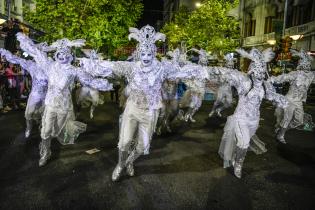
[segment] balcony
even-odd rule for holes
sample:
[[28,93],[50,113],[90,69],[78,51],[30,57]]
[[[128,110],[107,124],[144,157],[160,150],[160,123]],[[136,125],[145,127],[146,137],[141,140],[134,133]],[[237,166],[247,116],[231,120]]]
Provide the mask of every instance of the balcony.
[[243,47],[250,47],[257,46],[266,45],[268,40],[275,40],[275,32],[271,32],[273,33],[259,35],[255,36],[253,36],[247,37],[243,39]]
[[301,25],[296,26],[289,28],[288,27],[285,31],[285,35],[287,36],[298,35],[298,34],[303,35],[312,34],[310,33],[315,32],[315,21],[314,21]]

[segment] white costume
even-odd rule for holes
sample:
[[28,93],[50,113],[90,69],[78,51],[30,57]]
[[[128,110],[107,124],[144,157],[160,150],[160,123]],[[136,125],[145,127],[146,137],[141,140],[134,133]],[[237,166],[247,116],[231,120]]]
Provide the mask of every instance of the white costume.
[[[79,40],[71,41],[67,39],[58,40],[51,45],[52,48],[56,49],[55,57],[55,61],[47,57],[46,53],[41,52],[28,37],[21,33],[17,33],[17,39],[19,40],[21,49],[26,52],[34,58],[37,64],[45,73],[48,79],[48,88],[45,100],[45,108],[42,120],[41,136],[42,140],[40,144],[40,155],[39,166],[42,166],[46,164],[51,155],[50,144],[52,138],[57,137],[61,144],[72,144],[79,134],[85,131],[86,125],[82,123],[75,121],[71,96],[72,87],[76,79],[85,85],[104,91],[111,89],[111,85],[104,79],[97,79],[92,76],[90,72],[83,71],[88,67],[82,68],[76,68],[70,64],[73,59],[70,49],[73,46],[80,47],[84,45],[84,40]],[[101,74],[106,75],[106,71],[104,68],[104,72],[95,72],[96,70],[92,68],[88,68],[94,70],[93,75]]]
[[[99,91],[97,89],[87,86],[81,86],[77,91],[76,97],[76,101],[80,110],[81,106],[90,106],[90,118],[92,119],[94,115],[93,114],[95,109],[99,104],[103,104],[104,102],[100,95]],[[95,50],[92,50],[88,53],[86,53],[89,58],[89,59],[83,58],[78,58],[79,61],[80,59],[81,66],[88,66],[92,68],[93,67],[95,68],[89,60],[90,59],[94,59],[96,60],[100,59],[98,55]],[[86,69],[87,72],[90,69]]]
[[[179,110],[179,100],[178,93],[177,89],[179,80],[166,80],[163,82],[162,89],[162,95],[163,101],[161,110],[159,116],[157,132],[158,135],[162,134],[161,133],[163,128],[165,127],[168,132],[172,132],[171,129],[170,124],[175,118],[178,114]],[[186,60],[181,60],[183,57],[181,52],[178,48],[173,51],[170,51],[166,54],[172,58],[171,62],[176,66],[176,65],[183,66],[186,64]]]
[[[209,114],[209,117],[211,117],[216,113],[220,118],[221,116],[221,111],[228,108],[232,106],[233,98],[232,90],[230,85],[226,82],[222,81],[219,81],[219,87],[217,91],[216,97],[216,101],[215,101],[211,111]],[[228,54],[224,56],[225,60],[226,60],[225,67],[233,69],[234,67],[234,59],[232,55],[233,54]]]
[[[35,62],[31,60],[27,60],[14,55],[10,52],[4,49],[0,49],[0,54],[5,57],[8,62],[20,65],[24,69],[29,72],[32,79],[32,86],[31,91],[29,95],[25,112],[26,126],[25,137],[28,138],[31,132],[33,120],[40,124],[40,122],[44,108],[44,102],[47,90],[48,80],[47,82],[47,77],[41,68]],[[45,48],[47,48],[46,43],[41,43],[40,45],[36,45],[41,51],[45,51]]]
[[255,133],[259,125],[260,113],[259,109],[263,98],[276,102],[280,106],[286,106],[287,102],[283,96],[276,93],[271,85],[264,80],[266,72],[266,62],[269,62],[273,57],[273,53],[270,48],[262,52],[254,48],[248,53],[243,50],[237,50],[241,55],[252,60],[252,63],[250,64],[249,71],[247,75],[236,70],[228,69],[221,71],[221,77],[232,86],[236,87],[239,97],[238,104],[233,115],[228,117],[225,127],[219,150],[220,155],[224,161],[224,167],[234,166],[234,175],[241,179],[241,172],[248,146],[249,147],[251,138]]
[[[156,50],[155,41],[165,39],[165,35],[160,33],[156,33],[153,27],[147,25],[139,30],[135,28],[129,28],[130,32],[129,39],[136,39],[139,43],[137,46],[137,51],[140,61],[136,62],[113,62],[103,61],[100,65],[111,68],[116,76],[124,76],[128,81],[127,91],[128,98],[126,103],[126,107],[123,113],[118,145],[119,151],[119,161],[112,174],[112,180],[115,181],[119,179],[124,168],[126,167],[128,175],[133,176],[134,174],[133,162],[142,154],[149,154],[151,138],[156,126],[159,110],[162,106],[162,96],[161,91],[164,80],[175,80],[179,78],[188,78],[199,75],[201,76],[208,76],[205,74],[201,74],[201,70],[199,66],[193,65],[186,66],[181,69],[170,62],[166,61],[160,62],[155,58]],[[135,149],[128,155],[129,149],[135,136],[137,141]]]
[[285,108],[276,108],[275,115],[277,119],[276,129],[277,133],[277,139],[282,143],[286,143],[284,137],[285,133],[288,129],[297,127],[306,123],[306,119],[305,114],[303,108],[303,102],[306,102],[307,96],[307,92],[311,83],[315,83],[315,73],[310,71],[311,69],[311,63],[312,57],[303,50],[299,52],[292,50],[293,56],[299,56],[300,58],[296,71],[291,72],[287,74],[283,74],[276,77],[271,77],[270,81],[274,83],[283,83],[287,82],[290,83],[289,90],[285,97],[289,101],[289,105]]
[[[183,97],[181,101],[181,104],[188,104],[189,109],[185,115],[185,121],[191,120],[190,121],[195,123],[195,119],[193,119],[194,114],[196,113],[201,106],[204,98],[205,90],[205,86],[206,80],[197,78],[193,78],[188,80],[184,81],[187,87],[187,91],[185,92]],[[198,64],[202,66],[207,66],[208,64],[208,59],[209,55],[206,51],[202,49],[198,50],[194,48],[192,50],[198,53],[199,55],[199,59]],[[186,102],[189,101],[188,103]]]

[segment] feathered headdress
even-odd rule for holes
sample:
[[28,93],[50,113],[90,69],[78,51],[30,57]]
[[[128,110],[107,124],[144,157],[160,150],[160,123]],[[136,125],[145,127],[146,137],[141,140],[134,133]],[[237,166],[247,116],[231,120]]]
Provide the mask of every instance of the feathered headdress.
[[229,53],[225,55],[224,54],[225,66],[225,67],[230,68],[234,68],[234,60],[233,53]]
[[208,58],[211,56],[203,49],[201,49],[199,50],[195,48],[192,48],[191,50],[198,53],[199,55],[199,59],[198,63],[202,65],[207,65],[208,63]]
[[81,47],[85,45],[85,40],[83,39],[72,40],[72,41],[66,38],[64,38],[56,41],[51,44],[50,47],[56,50],[56,52],[72,53],[71,52],[71,47]]
[[139,30],[139,29],[130,27],[129,30],[130,33],[128,37],[129,40],[134,39],[139,42],[137,46],[137,52],[139,53],[142,51],[150,51],[155,54],[156,53],[156,49],[155,42],[159,40],[163,41],[164,43],[165,39],[165,35],[161,33],[157,32],[157,34],[155,30],[152,26],[146,25]]
[[54,48],[50,47],[47,42],[40,42],[42,43],[35,44],[35,47],[41,51],[44,52],[50,52],[54,50]]
[[302,49],[299,51],[291,49],[292,56],[296,56],[300,57],[298,64],[297,69],[298,70],[310,71],[311,69],[311,63],[313,59],[314,58]]
[[273,59],[275,54],[274,53],[271,48],[268,48],[263,51],[262,52],[255,48],[252,48],[250,52],[249,53],[247,52],[243,49],[237,49],[236,51],[243,57],[245,57],[253,61],[252,62],[251,65],[250,63],[248,74],[254,73],[255,74],[263,74],[267,73],[267,62],[269,62]]

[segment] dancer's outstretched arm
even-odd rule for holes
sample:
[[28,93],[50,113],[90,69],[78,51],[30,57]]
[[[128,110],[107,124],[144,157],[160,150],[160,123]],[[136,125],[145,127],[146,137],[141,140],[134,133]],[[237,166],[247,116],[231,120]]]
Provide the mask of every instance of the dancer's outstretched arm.
[[24,69],[30,73],[33,73],[34,69],[35,62],[30,60],[27,60],[13,54],[9,51],[2,48],[0,48],[0,52],[1,56],[4,56],[8,62],[19,65]]
[[110,84],[107,80],[102,78],[98,78],[94,77],[80,68],[77,68],[73,67],[73,71],[77,77],[80,83],[81,83],[85,86],[86,86],[102,91],[107,91],[112,90],[112,84]]
[[27,36],[20,32],[15,36],[17,36],[17,40],[20,42],[20,46],[22,50],[29,54],[29,55],[33,57],[36,62],[38,66],[44,70],[45,70],[49,69],[47,67],[51,61],[52,60],[48,59],[47,54],[38,49],[32,40]]
[[265,99],[269,100],[269,101],[273,102],[274,105],[281,108],[285,108],[288,104],[286,97],[280,94],[276,93],[276,91],[271,82],[270,81],[266,81],[264,82],[265,90]]

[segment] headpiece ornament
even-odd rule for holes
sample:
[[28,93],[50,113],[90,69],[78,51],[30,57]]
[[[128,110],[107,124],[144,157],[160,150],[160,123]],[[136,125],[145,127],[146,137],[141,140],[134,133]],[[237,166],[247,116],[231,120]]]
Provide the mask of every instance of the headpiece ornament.
[[291,49],[292,56],[296,56],[300,57],[298,64],[297,69],[298,70],[310,71],[311,69],[311,63],[313,59],[314,58],[302,49],[299,51]]
[[139,42],[137,46],[137,53],[139,53],[142,51],[150,51],[155,54],[156,53],[156,49],[155,42],[159,40],[165,41],[165,35],[161,33],[155,31],[155,30],[152,26],[148,25],[146,25],[139,30],[139,29],[130,27],[129,30],[130,33],[128,37],[129,40],[134,39]]
[[236,51],[243,57],[245,57],[253,61],[252,62],[251,65],[250,63],[248,74],[254,73],[255,74],[263,74],[267,73],[267,65],[266,63],[271,61],[275,55],[271,48],[268,48],[263,51],[262,52],[255,48],[254,49],[253,47],[249,53],[247,52],[243,49],[237,49]]
[[197,50],[199,49],[193,48],[191,50],[198,53],[199,55],[199,59],[198,63],[200,64],[207,65],[208,63],[208,58],[211,56],[207,53],[208,52],[203,49]]

